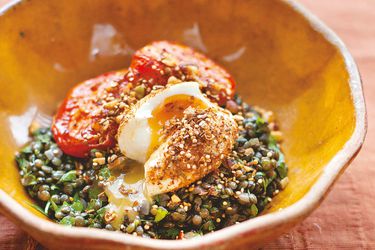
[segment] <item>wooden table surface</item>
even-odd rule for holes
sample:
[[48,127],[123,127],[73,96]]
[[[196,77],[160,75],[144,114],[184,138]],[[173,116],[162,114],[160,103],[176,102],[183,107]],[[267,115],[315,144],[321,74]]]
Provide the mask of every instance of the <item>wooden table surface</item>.
[[[319,17],[341,37],[357,61],[363,79],[368,115],[368,133],[363,149],[337,183],[321,206],[308,218],[290,232],[283,235],[276,240],[265,245],[264,249],[338,249],[342,248],[361,249],[375,249],[375,121],[375,0],[299,0],[308,8]],[[37,249],[42,248],[28,236],[0,214],[0,249]],[[10,0],[0,0],[1,5]]]

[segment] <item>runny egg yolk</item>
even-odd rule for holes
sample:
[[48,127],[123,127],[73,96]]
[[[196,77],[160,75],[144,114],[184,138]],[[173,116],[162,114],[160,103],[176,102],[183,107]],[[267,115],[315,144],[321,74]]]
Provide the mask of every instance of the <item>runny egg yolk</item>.
[[106,188],[109,203],[107,211],[114,212],[118,215],[110,224],[117,230],[121,224],[125,214],[130,218],[136,216],[140,208],[146,203],[151,201],[150,193],[147,189],[145,165],[153,154],[165,143],[162,135],[164,126],[166,122],[174,118],[180,119],[185,116],[184,112],[187,108],[191,107],[197,110],[205,110],[213,105],[201,92],[199,88],[199,84],[195,82],[183,82],[158,91],[143,98],[127,113],[119,128],[118,135],[118,140],[119,148],[126,159],[123,169],[118,174],[113,174],[115,178]]
[[[148,202],[152,198],[147,196],[147,190],[144,190],[144,169],[143,164],[133,160],[127,160],[125,164],[126,173],[111,173],[118,177],[112,184],[106,188],[106,192],[109,202],[108,211],[112,211],[117,214],[116,218],[110,223],[114,228],[118,229],[123,221],[122,217],[126,214],[131,217],[136,216],[136,213],[130,208],[135,205],[139,205],[143,202]],[[159,105],[151,112],[151,116],[148,120],[148,124],[151,130],[151,139],[147,155],[147,159],[162,143],[160,133],[161,133],[164,125],[167,121],[173,118],[182,118],[185,110],[189,107],[194,107],[195,109],[202,110],[208,108],[208,105],[196,97],[184,94],[179,94],[165,98],[163,102]],[[121,190],[131,190],[127,196]]]
[[162,137],[160,133],[165,123],[173,117],[180,118],[184,117],[184,112],[188,107],[192,107],[196,109],[205,109],[213,105],[201,92],[198,83],[194,82],[184,82],[178,84],[172,85],[146,96],[137,103],[125,116],[119,128],[117,140],[118,139],[119,148],[126,158],[135,160],[141,163],[145,163],[151,155],[163,142],[159,141]]
[[112,170],[111,173],[115,178],[111,185],[106,186],[105,191],[108,198],[109,203],[107,207],[106,211],[113,212],[116,214],[115,218],[110,223],[115,229],[119,229],[123,222],[123,218],[126,214],[130,218],[134,219],[137,215],[137,212],[132,208],[140,205],[144,202],[149,202],[151,198],[147,194],[144,189],[144,169],[142,164],[131,160],[127,160],[124,167],[125,171],[120,171]]
[[193,96],[182,94],[171,96],[165,99],[163,103],[155,108],[152,112],[152,117],[148,119],[148,123],[150,127],[151,131],[151,139],[147,155],[147,159],[162,143],[160,134],[162,130],[165,123],[173,118],[179,119],[183,117],[185,110],[190,107],[193,107],[198,110],[203,110],[209,107],[208,105],[200,99]]

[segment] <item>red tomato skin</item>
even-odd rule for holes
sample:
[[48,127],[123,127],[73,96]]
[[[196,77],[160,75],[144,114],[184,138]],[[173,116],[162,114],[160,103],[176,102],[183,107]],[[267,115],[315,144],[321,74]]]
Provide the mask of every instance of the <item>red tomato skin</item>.
[[185,73],[188,68],[187,66],[192,66],[197,68],[197,74],[191,79],[185,79],[197,81],[203,86],[202,91],[206,93],[211,99],[220,105],[224,105],[226,101],[232,98],[234,94],[236,84],[232,76],[222,67],[204,55],[189,47],[168,41],[157,41],[145,46],[134,53],[130,67],[134,75],[134,81],[138,81],[143,80],[148,81],[152,79],[151,85],[166,85],[170,76],[176,76],[178,78]]
[[91,149],[100,149],[104,150],[113,147],[116,141],[114,137],[116,133],[118,125],[114,122],[110,122],[108,128],[100,133],[94,129],[94,125],[101,121],[101,119],[106,118],[106,113],[99,112],[101,109],[100,96],[109,92],[105,90],[113,80],[119,82],[118,88],[114,91],[114,95],[118,97],[119,90],[125,87],[127,83],[121,81],[124,77],[127,71],[117,71],[104,74],[92,79],[83,82],[73,87],[55,114],[51,128],[54,139],[63,152],[74,157],[83,158],[88,156]]
[[[233,97],[236,85],[232,77],[226,70],[204,55],[186,46],[166,41],[156,41],[135,52],[128,70],[122,70],[107,73],[81,83],[72,88],[56,113],[51,129],[56,142],[63,152],[74,157],[83,158],[87,157],[92,149],[106,150],[115,146],[118,124],[110,119],[108,125],[104,131],[97,131],[96,126],[104,119],[108,118],[108,114],[102,108],[101,98],[106,94],[110,94],[115,98],[119,98],[120,94],[139,84],[144,84],[149,93],[153,85],[167,85],[169,77],[174,76],[179,79],[188,77],[184,80],[198,81],[202,85],[202,90],[212,100],[222,106]],[[198,68],[195,74],[190,79],[187,65]],[[118,83],[117,87],[109,88],[112,82]]]

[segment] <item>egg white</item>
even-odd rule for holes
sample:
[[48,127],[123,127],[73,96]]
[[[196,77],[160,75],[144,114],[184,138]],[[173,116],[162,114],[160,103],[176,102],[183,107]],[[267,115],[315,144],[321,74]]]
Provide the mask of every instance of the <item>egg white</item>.
[[169,97],[177,95],[185,95],[194,97],[205,103],[208,107],[214,105],[202,93],[199,88],[199,84],[196,82],[183,82],[168,87],[154,95],[150,95],[143,98],[133,111],[131,115],[120,126],[118,134],[118,142],[120,150],[127,158],[135,160],[141,163],[145,163],[147,160],[149,149],[151,143],[152,131],[147,119],[152,118],[152,112],[159,106]]
[[[221,154],[228,154],[231,150],[237,136],[238,128],[236,123],[231,113],[212,102],[200,91],[199,84],[195,82],[183,82],[178,84],[172,85],[152,93],[142,99],[126,113],[118,131],[118,140],[119,148],[126,158],[137,161],[143,165],[145,174],[144,185],[146,196],[151,197],[155,195],[172,191],[188,185],[193,182],[203,177],[202,173],[206,174],[218,168],[221,163],[218,157]],[[172,164],[166,156],[168,149],[172,142],[172,136],[168,136],[153,152],[149,151],[152,141],[152,137],[154,132],[149,124],[149,119],[153,117],[153,111],[158,108],[164,103],[167,98],[173,101],[173,96],[182,95],[191,96],[201,101],[213,118],[208,126],[214,130],[219,127],[223,129],[219,132],[215,132],[216,140],[202,144],[199,148],[192,149],[193,155],[195,150],[200,150],[195,155],[205,152],[216,157],[210,166],[205,165],[203,169],[188,169],[184,167],[179,168],[180,164]],[[167,170],[177,172],[184,168],[184,175],[172,177],[165,174]],[[197,137],[198,142],[204,141],[204,137]],[[218,141],[213,146],[213,141]],[[180,115],[186,115],[185,113]]]

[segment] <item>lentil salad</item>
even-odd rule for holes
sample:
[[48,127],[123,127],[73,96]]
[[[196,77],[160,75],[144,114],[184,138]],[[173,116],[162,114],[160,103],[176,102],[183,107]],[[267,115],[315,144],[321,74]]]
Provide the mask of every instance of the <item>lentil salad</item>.
[[[222,161],[219,167],[202,178],[176,190],[156,195],[149,202],[145,201],[135,205],[136,216],[125,214],[118,226],[112,223],[120,216],[112,211],[108,210],[109,200],[105,190],[107,183],[121,172],[128,173],[128,160],[116,145],[109,148],[91,148],[85,157],[79,158],[68,154],[61,149],[50,128],[38,128],[31,131],[31,142],[17,154],[16,160],[20,169],[21,183],[36,202],[35,208],[53,220],[63,225],[99,228],[110,230],[116,230],[143,237],[169,239],[179,239],[196,237],[243,221],[257,216],[288,183],[287,168],[279,145],[282,135],[275,122],[272,112],[248,105],[237,95],[231,97],[229,94],[225,101],[219,100],[220,105],[231,113],[238,127],[238,134],[230,152]],[[148,94],[149,90],[142,85],[132,88],[128,104],[135,102]],[[119,191],[124,195],[131,195],[134,190],[124,189]]]

